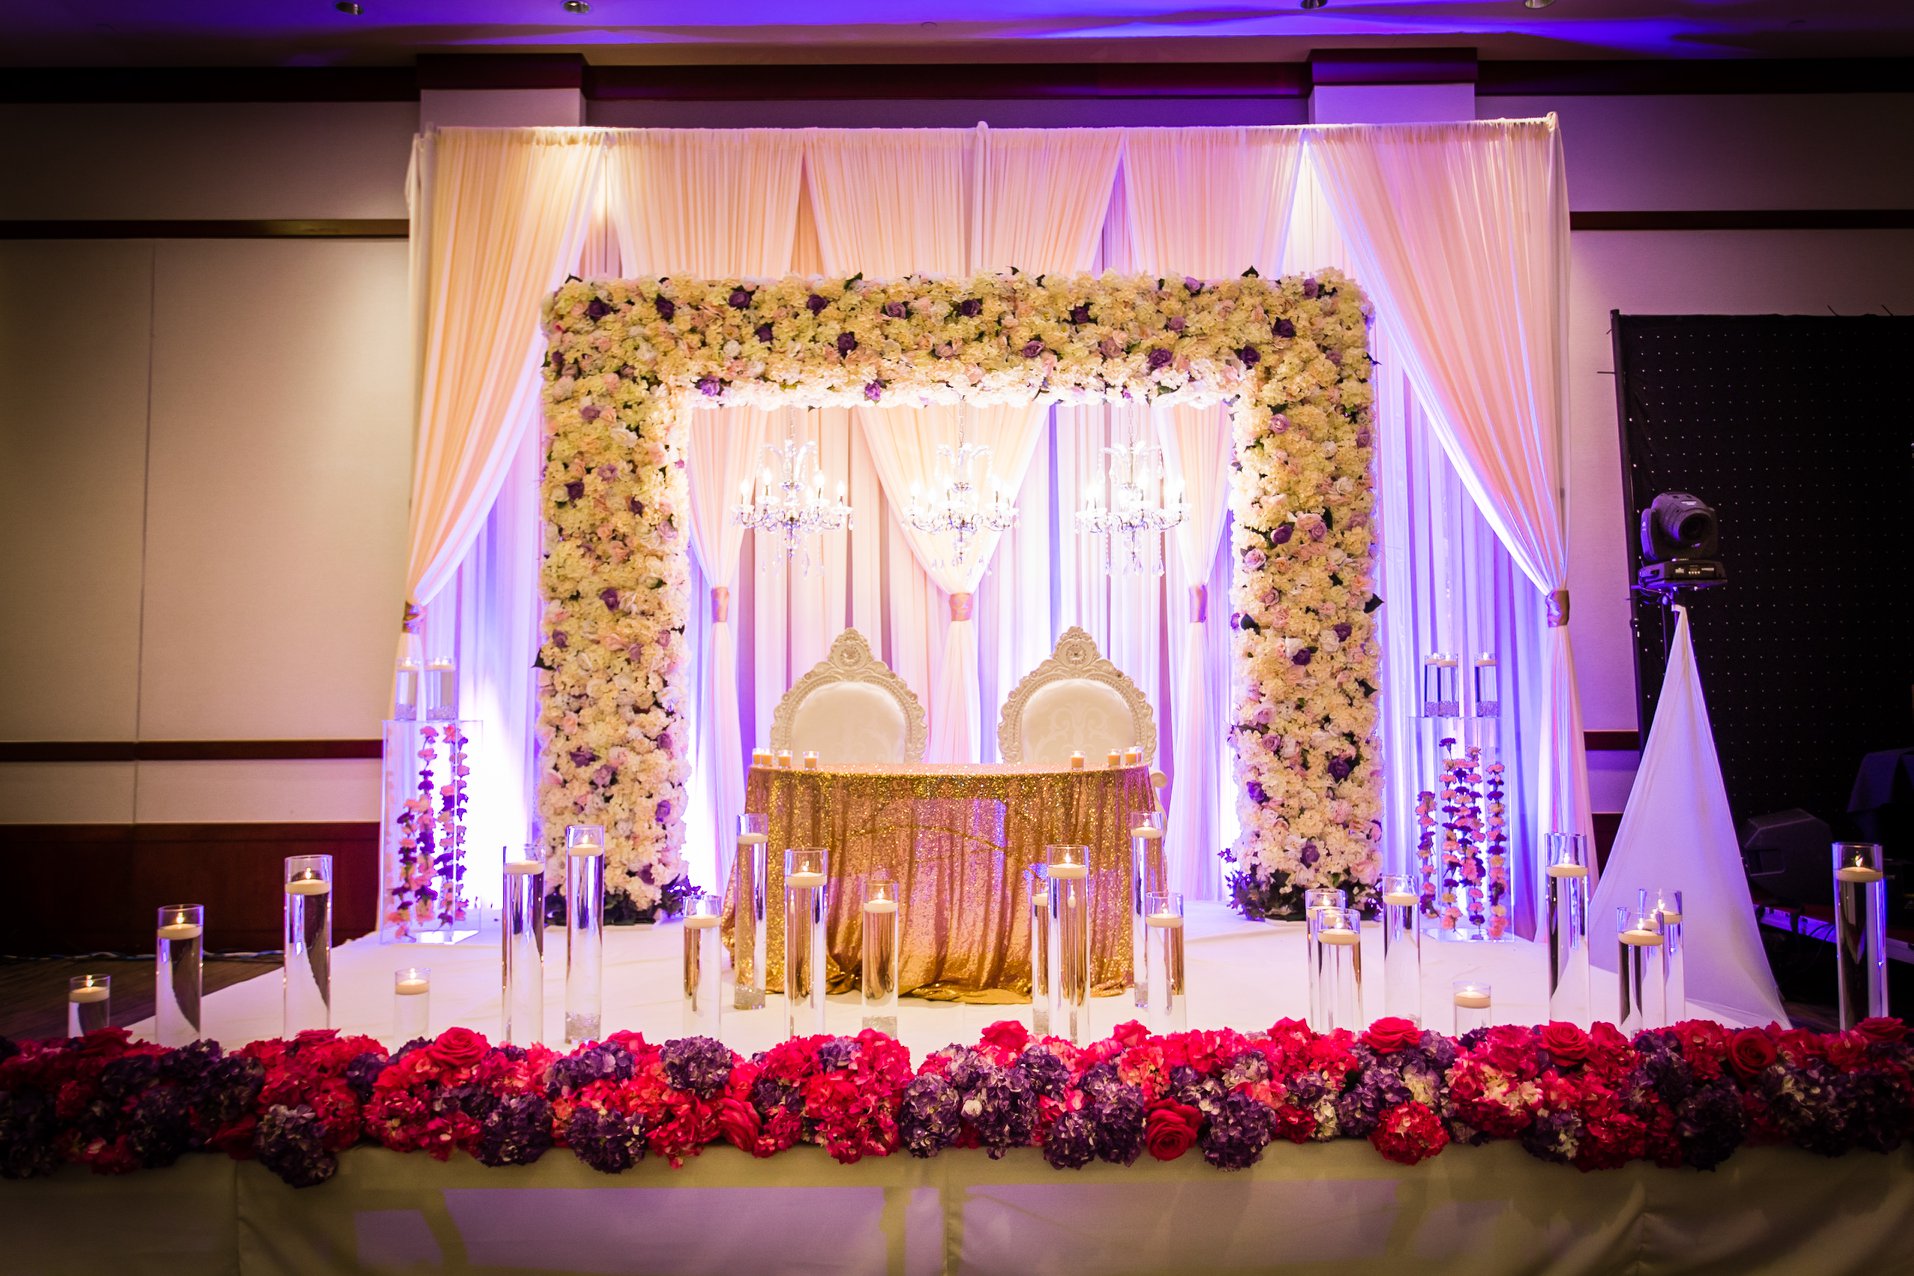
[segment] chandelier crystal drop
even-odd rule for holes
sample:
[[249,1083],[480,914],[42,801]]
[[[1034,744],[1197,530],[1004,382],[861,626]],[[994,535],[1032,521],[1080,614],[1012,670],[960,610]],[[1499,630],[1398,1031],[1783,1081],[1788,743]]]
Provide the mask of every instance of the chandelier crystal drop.
[[972,550],[974,541],[987,532],[1001,532],[1015,525],[1018,513],[999,480],[985,471],[992,490],[987,498],[975,475],[976,467],[992,452],[989,447],[965,442],[963,420],[960,416],[957,446],[939,444],[936,452],[939,459],[936,481],[941,490],[929,495],[915,482],[903,517],[911,527],[921,532],[948,536],[951,548],[949,565],[962,566]]
[[[1134,440],[1105,448],[1110,464],[1105,480],[1108,488],[1108,505],[1103,503],[1102,494],[1093,489],[1075,518],[1081,534],[1105,537],[1105,569],[1125,573],[1162,575],[1164,568],[1164,533],[1182,523],[1188,511],[1179,489],[1161,481],[1158,447]],[[1158,487],[1163,498],[1160,504],[1152,501],[1152,487]]]
[[801,570],[809,571],[810,558],[806,542],[814,536],[851,527],[853,510],[845,501],[845,484],[839,481],[834,501],[826,495],[826,478],[817,464],[817,444],[810,442],[799,444],[791,431],[779,446],[765,445],[762,450],[767,461],[755,485],[748,478],[740,486],[740,500],[733,514],[739,525],[783,543],[785,564],[797,559]]

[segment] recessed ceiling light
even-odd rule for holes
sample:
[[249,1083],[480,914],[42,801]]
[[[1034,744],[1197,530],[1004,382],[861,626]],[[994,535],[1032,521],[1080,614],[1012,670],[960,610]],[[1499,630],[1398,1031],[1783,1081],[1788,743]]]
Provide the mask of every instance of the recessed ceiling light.
[[1325,6],[1328,0],[1301,0],[1301,7],[1305,10],[1313,10],[1321,8]]
[[1538,10],[1548,7],[1556,1],[1554,0],[1523,0],[1524,6],[1530,9],[1534,9]]
[[362,5],[351,0],[337,0],[333,7],[337,12],[351,16],[360,16],[364,13]]
[[587,0],[564,0],[562,7],[568,12],[577,15],[587,14],[590,10],[590,5]]

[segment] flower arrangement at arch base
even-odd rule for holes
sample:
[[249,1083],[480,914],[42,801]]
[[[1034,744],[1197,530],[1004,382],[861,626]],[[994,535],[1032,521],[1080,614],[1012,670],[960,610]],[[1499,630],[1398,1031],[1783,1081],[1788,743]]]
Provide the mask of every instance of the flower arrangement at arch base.
[[489,1165],[527,1164],[562,1146],[591,1168],[617,1174],[649,1155],[678,1166],[710,1145],[726,1143],[761,1158],[813,1144],[841,1162],[902,1153],[923,1158],[966,1147],[994,1157],[1032,1146],[1056,1169],[1196,1155],[1222,1171],[1252,1166],[1276,1143],[1364,1138],[1385,1158],[1411,1166],[1456,1143],[1516,1140],[1535,1157],[1597,1171],[1639,1160],[1711,1170],[1744,1144],[1790,1144],[1824,1155],[1895,1149],[1914,1133],[1914,1044],[1901,1020],[1878,1018],[1833,1035],[1776,1027],[1732,1031],[1700,1019],[1626,1038],[1610,1025],[1491,1026],[1455,1039],[1386,1017],[1362,1033],[1317,1034],[1293,1019],[1262,1032],[1198,1031],[1154,1036],[1133,1022],[1082,1048],[1005,1021],[912,1065],[907,1049],[883,1033],[797,1038],[747,1059],[708,1037],[653,1043],[626,1031],[562,1055],[543,1047],[498,1046],[460,1027],[389,1053],[372,1039],[316,1031],[224,1052],[212,1041],[173,1050],[130,1040],[122,1029],[17,1046],[0,1038],[0,1175],[42,1176],[71,1161],[108,1174],[165,1166],[194,1151],[254,1158],[294,1187],[330,1179],[340,1152],[363,1143],[445,1159],[458,1151]]

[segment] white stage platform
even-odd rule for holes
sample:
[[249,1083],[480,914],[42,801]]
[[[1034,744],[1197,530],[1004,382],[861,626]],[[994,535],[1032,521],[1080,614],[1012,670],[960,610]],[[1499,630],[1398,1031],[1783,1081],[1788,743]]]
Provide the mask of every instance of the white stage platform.
[[[1307,1005],[1301,924],[1248,922],[1219,902],[1194,902],[1188,913],[1189,1027],[1258,1030],[1285,1016],[1303,1018]],[[381,945],[372,936],[352,941],[334,950],[333,1025],[344,1032],[368,1034],[393,1045],[392,971],[415,964],[432,968],[431,1030],[461,1025],[496,1037],[500,1024],[500,956],[495,929],[457,946]],[[655,1041],[683,1035],[680,1012],[681,925],[670,922],[605,930],[604,1030],[635,1029]],[[1446,943],[1429,936],[1424,945],[1425,1024],[1450,1032],[1450,982],[1463,973],[1489,980],[1494,990],[1494,1019],[1530,1025],[1547,1021],[1544,949],[1532,942]],[[1004,1019],[1029,1020],[1029,1005],[964,1004],[905,998],[900,1002],[899,1037],[917,1059],[948,1044],[973,1042],[985,1025]],[[228,1047],[283,1034],[281,977],[274,972],[211,994],[205,1001],[203,1031]],[[785,1035],[783,1001],[774,994],[764,1010],[725,1014],[721,1038],[744,1055],[767,1048]],[[562,1049],[564,931],[547,932],[545,1011],[547,1043]],[[1382,1014],[1380,931],[1366,926],[1363,951],[1369,1017]],[[1090,1017],[1096,1037],[1140,1015],[1128,996],[1093,998]],[[858,996],[831,997],[827,1027],[831,1032],[854,1033],[862,1026]],[[1594,973],[1595,1018],[1613,1019],[1613,974]],[[130,1026],[137,1036],[151,1032],[149,1019]],[[1697,1005],[1690,1013],[1729,1020]]]

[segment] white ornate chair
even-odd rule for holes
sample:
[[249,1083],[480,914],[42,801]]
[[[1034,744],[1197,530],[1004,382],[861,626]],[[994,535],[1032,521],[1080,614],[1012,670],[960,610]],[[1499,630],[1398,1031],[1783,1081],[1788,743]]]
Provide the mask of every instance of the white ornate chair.
[[927,746],[926,718],[922,706],[905,682],[873,654],[867,640],[856,629],[846,629],[835,639],[826,658],[798,680],[777,705],[769,732],[772,750],[816,751],[821,763],[920,762]]
[[1080,627],[1071,627],[1060,636],[1053,652],[1019,683],[1003,705],[998,731],[1000,755],[1005,762],[1063,766],[1079,750],[1097,767],[1108,752],[1142,746],[1146,765],[1154,759],[1157,736],[1154,714],[1138,687],[1098,651],[1093,637]]

